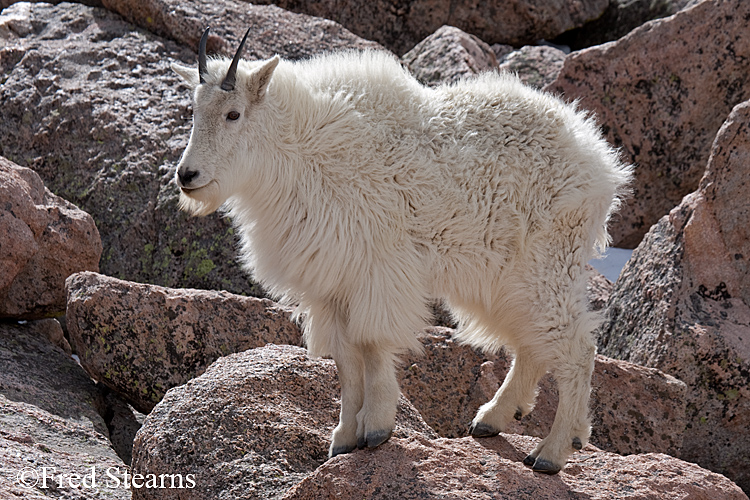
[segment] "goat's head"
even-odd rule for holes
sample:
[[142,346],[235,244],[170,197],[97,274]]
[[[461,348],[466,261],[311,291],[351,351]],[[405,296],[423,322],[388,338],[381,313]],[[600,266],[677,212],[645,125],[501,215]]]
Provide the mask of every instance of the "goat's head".
[[264,97],[273,72],[279,61],[278,56],[266,61],[251,63],[239,60],[250,29],[246,34],[232,60],[221,58],[206,60],[206,45],[209,30],[205,29],[199,47],[199,63],[197,69],[173,64],[172,69],[182,77],[194,91],[193,98],[194,123],[189,142],[183,154],[176,173],[176,181],[181,190],[180,204],[182,208],[196,215],[206,215],[212,213],[246,184],[247,165],[243,164],[258,133],[259,122],[258,115],[263,113]]

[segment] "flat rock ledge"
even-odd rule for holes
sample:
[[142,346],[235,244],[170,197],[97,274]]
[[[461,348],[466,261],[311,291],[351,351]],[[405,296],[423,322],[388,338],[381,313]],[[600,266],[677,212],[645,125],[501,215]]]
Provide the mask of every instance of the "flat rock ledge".
[[66,282],[68,296],[67,323],[72,346],[79,356],[82,365],[93,378],[119,394],[139,411],[148,414],[170,388],[181,385],[204,372],[209,365],[222,356],[272,343],[283,344],[300,344],[301,333],[297,325],[290,320],[291,310],[269,300],[235,295],[227,292],[191,289],[175,289],[120,280],[92,272],[73,274]]
[[689,498],[693,500],[747,499],[741,489],[725,477],[663,454],[650,454],[622,456],[602,451],[590,446],[575,454],[563,471],[553,476],[540,475],[523,466],[521,461],[540,439],[526,436],[502,434],[498,437],[481,439],[470,438],[429,440],[424,438],[393,439],[376,450],[335,457],[327,462],[281,497],[285,500],[305,500],[332,498],[343,500],[376,499],[408,499],[431,498],[474,500],[509,498],[517,500],[613,499],[618,498],[659,499]]

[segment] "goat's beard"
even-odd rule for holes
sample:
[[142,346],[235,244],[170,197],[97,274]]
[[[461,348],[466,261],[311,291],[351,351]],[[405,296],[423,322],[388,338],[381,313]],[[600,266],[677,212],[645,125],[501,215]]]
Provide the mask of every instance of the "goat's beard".
[[222,194],[218,184],[214,180],[207,185],[197,189],[191,190],[187,192],[181,189],[179,201],[179,208],[195,216],[206,216],[216,211],[227,200]]

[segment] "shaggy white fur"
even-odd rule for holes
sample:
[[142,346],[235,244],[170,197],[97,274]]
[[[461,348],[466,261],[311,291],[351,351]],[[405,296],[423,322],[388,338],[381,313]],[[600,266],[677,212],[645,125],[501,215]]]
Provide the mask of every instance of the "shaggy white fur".
[[209,60],[202,85],[196,69],[172,66],[194,89],[194,129],[177,171],[184,209],[202,216],[223,206],[240,231],[244,264],[272,295],[297,306],[309,352],[314,356],[331,355],[336,361],[342,388],[340,423],[333,433],[330,456],[380,444],[392,433],[399,390],[393,365],[399,352],[421,349],[414,333],[429,324],[428,300],[442,297],[460,323],[459,339],[491,351],[506,345],[515,354],[514,366],[494,398],[480,409],[470,429],[474,436],[492,435],[533,409],[537,383],[546,371],[553,371],[561,398],[551,434],[524,460],[537,471],[551,473],[559,471],[573,451],[586,444],[590,431],[587,409],[595,351],[591,335],[598,318],[587,310],[585,264],[608,240],[606,225],[631,174],[586,115],[551,95],[530,89],[511,76],[491,73],[434,89],[421,86],[391,55],[375,52],[346,52],[294,63],[277,59],[239,63],[234,91],[219,88],[230,60]]

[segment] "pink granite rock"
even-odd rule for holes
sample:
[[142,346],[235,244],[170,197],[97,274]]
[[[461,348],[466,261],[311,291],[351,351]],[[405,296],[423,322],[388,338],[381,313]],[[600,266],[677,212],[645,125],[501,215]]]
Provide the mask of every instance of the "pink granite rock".
[[422,82],[429,85],[437,85],[443,83],[453,83],[462,78],[483,72],[497,69],[498,64],[495,54],[490,46],[475,36],[466,33],[457,28],[450,26],[443,26],[434,33],[423,40],[403,56],[402,60],[410,69],[414,76]]
[[[133,490],[133,499],[183,500],[229,498],[236,499],[276,498],[326,461],[330,435],[338,420],[339,392],[335,363],[330,360],[310,359],[303,348],[270,345],[219,359],[201,376],[171,390],[149,415],[135,438],[132,471],[144,475],[170,473],[194,474],[196,488],[164,490],[145,489]],[[394,437],[437,437],[403,396],[399,403]]]
[[374,450],[338,456],[327,462],[281,497],[285,500],[310,500],[333,497],[340,500],[438,498],[472,500],[486,500],[504,498],[543,500],[632,498],[654,500],[685,498],[696,500],[743,500],[747,498],[740,489],[727,478],[666,455],[656,454],[621,456],[598,450],[590,445],[572,456],[567,466],[557,476],[545,476],[534,473],[520,462],[539,440],[531,437],[503,434],[497,437],[478,439],[473,438],[428,440],[423,438],[394,439]]
[[102,415],[105,411],[104,396],[99,388],[76,363],[64,349],[54,343],[54,338],[63,338],[62,327],[56,319],[45,319],[18,324],[0,322],[0,392],[14,401],[31,405],[62,418],[85,425],[105,438],[109,437],[106,422]]
[[600,350],[605,354],[656,368],[679,378],[687,384],[687,427],[680,457],[725,475],[739,484],[746,492],[750,490],[748,459],[750,455],[750,391],[747,386],[750,369],[750,247],[750,202],[747,185],[750,174],[750,104],[750,100],[735,108],[718,133],[700,187],[654,226],[634,253],[615,286],[607,307],[608,320],[600,334]]
[[279,54],[288,59],[298,59],[338,49],[383,49],[380,45],[356,36],[335,22],[317,17],[289,12],[274,5],[255,5],[238,0],[201,0],[186,2],[175,0],[101,0],[104,7],[121,15],[126,19],[154,33],[177,41],[184,46],[196,51],[204,29],[210,25],[212,31],[207,44],[208,53],[217,52],[232,57],[246,29],[252,28],[243,56],[249,60],[266,58]]
[[517,74],[524,83],[535,88],[542,88],[554,81],[562,69],[566,55],[562,50],[549,46],[542,45],[538,46],[525,46],[504,56],[499,65],[499,71]]
[[237,296],[227,292],[186,289],[173,289],[124,281],[94,273],[78,273],[67,280],[68,297],[67,322],[72,346],[78,354],[82,364],[92,377],[121,395],[139,411],[149,412],[170,388],[182,384],[199,375],[213,362],[222,356],[271,343],[299,344],[302,340],[299,328],[289,320],[292,311],[266,299]]
[[578,50],[600,44],[619,39],[650,20],[666,17],[696,4],[704,0],[661,0],[657,2],[649,1],[617,0],[610,0],[609,5],[601,16],[591,20],[582,26],[569,31],[553,40],[557,43],[569,46],[574,50]]
[[264,0],[254,3],[272,3],[286,9],[334,20],[358,35],[368,39],[376,40],[400,56],[444,25],[450,25],[477,36],[489,43],[504,43],[518,46],[535,42],[540,39],[550,39],[601,15],[609,4],[608,0],[577,0],[572,2],[527,0],[517,0],[502,2],[480,2],[472,0],[378,0],[367,2],[332,0],[319,0],[314,2],[302,0]]
[[423,40],[403,56],[402,60],[419,80],[428,85],[437,85],[443,83],[453,83],[462,78],[488,71],[503,71],[515,74],[526,84],[537,88],[541,88],[554,80],[562,67],[565,56],[564,51],[548,46],[527,46],[515,51],[511,46],[496,44],[490,46],[479,38],[452,26],[443,26]]
[[559,77],[547,89],[564,95],[567,100],[579,99],[581,107],[594,111],[612,143],[621,148],[626,159],[636,164],[633,194],[610,226],[616,247],[634,248],[651,226],[681,201],[682,197],[696,189],[704,171],[714,136],[732,107],[750,97],[750,39],[747,35],[750,3],[744,0],[707,0],[670,17],[650,22],[617,41],[577,52],[567,57]]
[[85,270],[97,271],[102,249],[100,237],[93,220],[89,215],[45,188],[40,178],[33,170],[22,167],[0,156],[0,317],[24,319],[31,319],[63,314],[65,307],[65,279],[74,272]]

